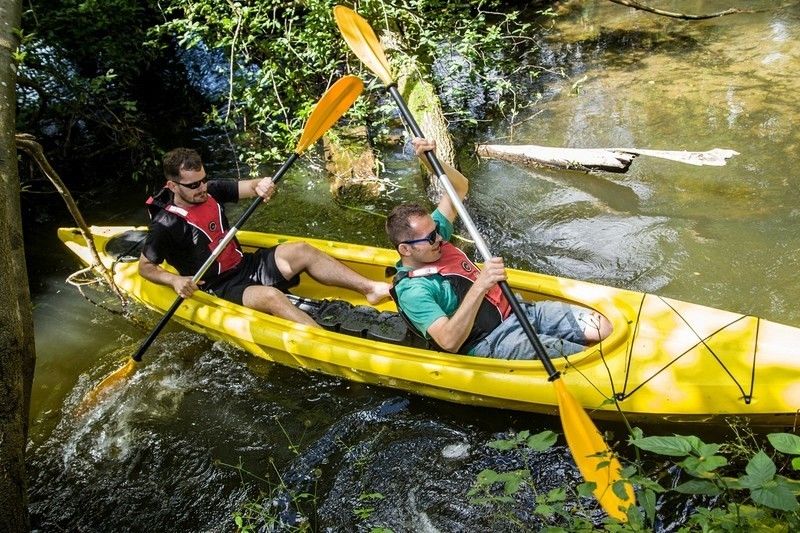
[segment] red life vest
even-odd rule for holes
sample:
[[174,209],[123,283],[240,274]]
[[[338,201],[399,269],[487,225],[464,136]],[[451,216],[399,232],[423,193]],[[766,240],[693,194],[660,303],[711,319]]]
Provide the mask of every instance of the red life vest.
[[[441,246],[442,254],[439,260],[424,267],[409,271],[401,271],[397,273],[393,280],[394,287],[404,278],[424,277],[438,274],[447,278],[455,291],[460,304],[478,276],[480,270],[460,249],[448,242],[443,242]],[[477,314],[470,334],[459,349],[458,353],[466,353],[476,344],[485,337],[510,315],[512,311],[510,305],[504,296],[499,286],[495,286],[485,295]],[[408,321],[401,309],[400,314]],[[392,293],[396,300],[396,295],[393,287]]]
[[[221,205],[209,194],[206,201],[201,204],[196,204],[186,208],[179,207],[172,203],[162,204],[151,196],[146,202],[147,206],[155,205],[173,214],[182,218],[190,225],[194,227],[204,235],[208,241],[209,253],[213,251],[226,234],[223,223],[224,216]],[[216,274],[220,274],[236,267],[243,258],[243,254],[237,242],[234,238],[223,250],[216,260],[217,269]]]

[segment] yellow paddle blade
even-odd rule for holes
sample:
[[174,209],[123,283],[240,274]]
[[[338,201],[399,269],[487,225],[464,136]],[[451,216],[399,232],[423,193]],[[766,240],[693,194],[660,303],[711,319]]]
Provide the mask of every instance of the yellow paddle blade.
[[84,397],[76,410],[76,414],[80,415],[94,407],[100,398],[112,389],[119,385],[122,381],[126,379],[135,371],[137,364],[132,358],[129,358],[124,366],[121,367],[108,375]]
[[315,142],[349,109],[363,90],[363,83],[357,76],[347,75],[340,79],[323,94],[307,121],[295,151],[298,155]]
[[632,486],[626,481],[623,486],[626,499],[618,497],[612,488],[615,482],[620,481],[621,466],[618,460],[613,456],[596,427],[583,408],[568,391],[561,379],[555,379],[554,384],[559,405],[561,420],[568,446],[584,479],[595,483],[594,495],[608,515],[623,522],[627,521],[626,511],[629,506],[636,504]]
[[351,9],[337,4],[333,10],[335,20],[345,41],[358,58],[387,86],[391,85],[393,81],[390,68],[382,47],[374,31],[366,20]]

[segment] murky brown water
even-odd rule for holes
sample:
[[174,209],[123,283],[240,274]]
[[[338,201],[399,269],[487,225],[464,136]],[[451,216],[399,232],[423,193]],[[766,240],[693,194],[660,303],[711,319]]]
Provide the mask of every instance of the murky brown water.
[[[724,167],[695,167],[641,156],[626,174],[584,174],[518,168],[504,162],[463,159],[465,173],[473,180],[468,206],[491,247],[512,266],[657,293],[800,326],[800,289],[796,274],[800,260],[800,188],[797,123],[800,11],[795,3],[780,8],[770,1],[745,3],[764,12],[696,22],[662,19],[599,0],[537,32],[544,39],[533,61],[547,68],[535,86],[518,88],[518,101],[533,104],[512,118],[491,123],[477,141],[577,147],[630,147],[679,150],[734,149],[741,152]],[[61,280],[76,264],[55,241],[51,227],[34,241],[41,249],[32,258],[38,360],[29,451],[33,521],[40,530],[154,530],[168,525],[181,530],[231,530],[230,512],[278,484],[278,475],[317,495],[317,526],[341,532],[383,525],[398,531],[515,530],[491,511],[466,503],[466,493],[481,468],[520,468],[521,457],[491,451],[485,445],[506,430],[558,428],[557,419],[453,405],[277,367],[171,326],[151,349],[142,371],[125,387],[82,416],[74,416],[75,406],[94,383],[127,358],[158,317],[138,313],[146,328],[90,305]],[[300,168],[285,180],[276,201],[256,214],[247,227],[385,246],[382,216],[396,203],[423,195],[413,175],[414,163],[407,149],[387,163],[386,175],[401,187],[374,204],[351,209],[333,203],[315,166]],[[539,468],[541,488],[572,482],[576,476],[564,446],[532,460]],[[725,1],[651,2],[661,8],[700,13],[728,8]],[[144,223],[143,209],[123,209],[113,218],[99,210],[85,213],[91,222]],[[384,493],[369,520],[354,515],[360,494]],[[518,518],[533,529],[538,524],[528,511],[518,509]],[[465,453],[454,458],[442,453],[452,445],[467,445]],[[239,464],[256,478],[229,466]],[[666,513],[667,524],[681,515]]]

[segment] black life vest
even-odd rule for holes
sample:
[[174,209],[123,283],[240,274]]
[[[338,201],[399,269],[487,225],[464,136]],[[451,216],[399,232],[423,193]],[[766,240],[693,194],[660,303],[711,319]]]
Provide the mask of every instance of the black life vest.
[[[478,276],[479,269],[460,249],[448,242],[443,242],[441,247],[442,255],[439,260],[424,267],[409,271],[399,271],[393,278],[392,296],[397,304],[397,296],[395,288],[402,279],[435,275],[441,275],[447,278],[455,292],[460,304]],[[511,308],[499,286],[495,286],[485,295],[477,314],[471,331],[467,338],[459,349],[457,353],[468,353],[471,348],[484,338],[511,314]],[[398,310],[414,332],[419,332],[402,310],[398,303]],[[436,348],[440,349],[431,338],[429,342]]]
[[[179,207],[172,203],[172,193],[165,187],[154,196],[149,197],[146,203],[152,218],[158,210],[162,209],[183,219],[202,234],[208,242],[209,256],[226,234],[223,211],[221,205],[209,194],[206,201],[201,204],[196,204],[186,208]],[[209,270],[218,275],[235,268],[242,260],[243,254],[237,240],[233,239],[223,250]]]

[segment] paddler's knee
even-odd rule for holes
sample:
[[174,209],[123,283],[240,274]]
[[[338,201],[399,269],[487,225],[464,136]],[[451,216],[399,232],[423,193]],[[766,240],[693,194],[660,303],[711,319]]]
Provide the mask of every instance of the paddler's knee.
[[612,323],[603,315],[595,311],[593,311],[585,316],[582,324],[582,328],[587,341],[591,343],[596,343],[608,337],[611,333],[613,329]]

